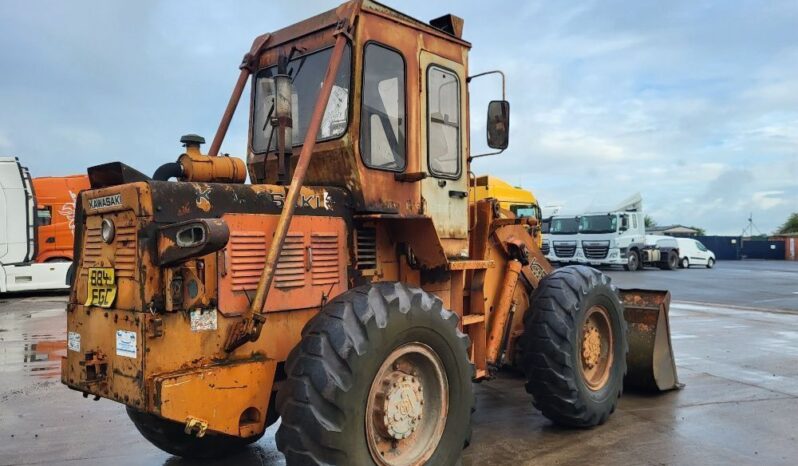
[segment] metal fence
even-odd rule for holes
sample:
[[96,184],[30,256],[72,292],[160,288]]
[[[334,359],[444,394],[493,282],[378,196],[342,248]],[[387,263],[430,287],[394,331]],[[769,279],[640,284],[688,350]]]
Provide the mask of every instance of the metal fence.
[[785,242],[780,240],[747,240],[740,236],[697,236],[693,238],[699,241],[712,251],[714,252],[717,260],[765,259],[772,260],[785,260]]

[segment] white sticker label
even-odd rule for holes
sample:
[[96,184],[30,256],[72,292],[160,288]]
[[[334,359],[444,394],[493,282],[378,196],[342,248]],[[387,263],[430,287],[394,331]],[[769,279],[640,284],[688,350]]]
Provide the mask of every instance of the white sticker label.
[[68,332],[68,337],[67,346],[70,351],[80,352],[80,347],[81,337],[79,333],[75,332]]
[[137,337],[136,332],[117,330],[116,335],[116,355],[126,357],[133,358],[137,358],[137,348],[136,343]]
[[192,332],[209,331],[215,331],[217,328],[217,309],[211,309],[209,310],[194,310],[190,312],[191,328]]
[[118,206],[122,204],[121,196],[120,194],[111,195],[95,198],[91,198],[88,200],[90,208],[95,210],[103,208],[106,208]]

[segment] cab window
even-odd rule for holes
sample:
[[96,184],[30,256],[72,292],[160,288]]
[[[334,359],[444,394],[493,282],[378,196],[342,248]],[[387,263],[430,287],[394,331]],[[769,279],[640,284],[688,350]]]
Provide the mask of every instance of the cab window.
[[428,143],[428,162],[430,171],[434,176],[449,178],[459,178],[460,169],[460,84],[457,75],[453,72],[437,66],[430,66],[427,71],[427,115]]
[[36,217],[36,226],[41,226],[52,225],[52,208],[49,206],[38,207],[36,212],[37,216]]
[[521,204],[514,204],[510,206],[510,210],[519,218],[524,217],[533,217],[539,220],[541,219],[540,211],[537,205]]
[[695,244],[697,248],[701,251],[706,252],[707,250],[707,249],[701,242],[697,241],[695,241]]
[[396,171],[402,171],[406,166],[405,122],[405,65],[403,57],[396,51],[374,43],[368,43],[364,50],[364,62],[360,138],[360,151],[364,164],[372,168]]
[[[292,140],[294,147],[303,144],[310,123],[310,119],[320,91],[323,78],[332,53],[332,48],[327,48],[293,58],[287,65],[287,72],[292,78],[294,89],[292,96]],[[278,66],[270,66],[259,71],[255,78],[253,115],[252,120],[252,149],[256,154],[276,150],[277,146],[277,136],[271,123],[274,101],[274,89],[273,78],[278,72]],[[345,133],[348,122],[350,76],[351,72],[350,59],[350,46],[346,46],[317,137],[317,141],[330,140],[341,136]]]

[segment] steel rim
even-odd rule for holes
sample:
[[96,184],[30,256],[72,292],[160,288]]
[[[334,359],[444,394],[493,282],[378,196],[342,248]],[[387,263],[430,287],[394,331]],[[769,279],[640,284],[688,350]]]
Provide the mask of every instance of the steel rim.
[[365,417],[367,444],[372,458],[378,465],[393,466],[422,465],[432,456],[442,437],[448,410],[448,382],[442,361],[429,346],[419,342],[411,342],[398,347],[386,358],[374,377],[369,391]]
[[582,336],[579,347],[580,367],[583,379],[590,390],[597,391],[603,388],[609,380],[614,357],[613,352],[613,345],[614,341],[609,313],[603,306],[596,305],[591,307],[586,313],[582,329]]

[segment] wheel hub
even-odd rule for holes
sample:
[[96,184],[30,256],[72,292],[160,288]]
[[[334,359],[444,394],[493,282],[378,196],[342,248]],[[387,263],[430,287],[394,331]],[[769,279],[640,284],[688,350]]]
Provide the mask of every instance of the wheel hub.
[[591,323],[585,328],[583,340],[582,355],[583,361],[587,368],[592,369],[599,361],[601,353],[601,336],[598,330]]
[[373,461],[380,466],[414,466],[423,464],[431,457],[442,437],[448,408],[448,382],[442,361],[430,347],[420,342],[409,342],[397,348],[386,357],[373,379],[368,397],[365,420],[367,444]]
[[603,306],[592,306],[586,313],[582,327],[582,337],[578,354],[581,356],[580,369],[584,382],[590,390],[595,391],[602,389],[609,380],[614,359],[613,354],[613,336],[609,313]]
[[409,375],[401,371],[393,371],[382,381],[381,392],[377,394],[377,419],[382,419],[376,424],[381,435],[389,439],[401,440],[409,437],[416,429],[419,422],[422,418],[424,400],[422,384],[415,376]]

